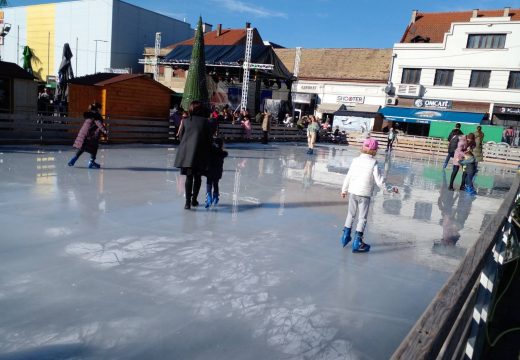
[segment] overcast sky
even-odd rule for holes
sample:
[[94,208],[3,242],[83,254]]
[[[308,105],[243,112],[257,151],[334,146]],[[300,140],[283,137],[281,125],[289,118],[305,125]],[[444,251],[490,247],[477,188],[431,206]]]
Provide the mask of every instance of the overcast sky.
[[[412,10],[416,9],[427,12],[459,11],[477,9],[501,9],[507,6],[520,9],[520,0],[478,0],[474,1],[462,0],[399,0],[395,1],[381,0],[267,0],[258,1],[238,0],[147,0],[127,0],[127,2],[189,22],[194,27],[200,14],[204,21],[215,26],[221,22],[224,28],[244,27],[247,21],[258,29],[263,39],[274,42],[286,47],[327,48],[391,48],[395,42],[399,41],[410,19]],[[8,2],[12,6],[54,2],[30,0],[12,1]]]

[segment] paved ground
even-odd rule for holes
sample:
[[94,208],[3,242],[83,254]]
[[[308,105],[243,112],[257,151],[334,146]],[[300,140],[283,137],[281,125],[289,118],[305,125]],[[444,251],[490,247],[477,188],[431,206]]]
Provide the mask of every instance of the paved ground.
[[163,146],[105,147],[98,157],[104,169],[87,170],[85,154],[74,169],[65,165],[72,153],[69,147],[28,148],[0,147],[0,309],[0,359],[98,359],[387,359],[462,258],[500,203],[513,177],[504,169],[482,166],[478,181],[479,195],[472,199],[464,193],[447,191],[439,163],[429,158],[378,157],[390,183],[400,188],[400,194],[376,194],[372,206],[365,240],[374,247],[370,254],[352,254],[350,247],[342,249],[339,243],[347,202],[339,197],[340,186],[349,163],[358,151],[321,146],[313,157],[305,154],[306,148],[292,144],[251,145],[231,144],[221,185],[221,205],[215,209],[183,210],[183,178],[173,166],[176,149]]

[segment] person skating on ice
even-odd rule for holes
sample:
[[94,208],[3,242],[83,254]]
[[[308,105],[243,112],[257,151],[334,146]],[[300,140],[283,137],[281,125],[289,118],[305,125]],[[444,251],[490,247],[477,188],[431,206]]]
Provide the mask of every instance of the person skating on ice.
[[102,133],[106,135],[107,131],[103,123],[103,119],[100,113],[101,105],[96,103],[90,105],[88,111],[84,113],[84,122],[77,135],[73,147],[77,149],[76,154],[72,157],[68,163],[68,166],[74,166],[76,162],[83,153],[86,152],[92,154],[88,164],[88,168],[100,168],[99,164],[95,162],[99,144],[99,140]]
[[[386,190],[384,179],[379,170],[375,157],[378,147],[378,141],[372,138],[368,138],[364,140],[360,156],[354,158],[343,183],[341,195],[344,199],[349,193],[348,211],[341,241],[344,248],[351,241],[351,231],[355,216],[358,215],[358,220],[355,231],[354,240],[352,247],[354,253],[368,252],[371,246],[363,241],[363,235],[366,224],[369,207],[374,185],[375,183],[382,190]],[[391,192],[398,192],[397,188],[393,187]]]
[[227,152],[223,150],[223,140],[220,138],[215,138],[210,151],[209,158],[209,163],[208,170],[206,175],[207,179],[207,188],[205,208],[209,208],[212,204],[217,205],[219,201],[219,181],[222,177],[223,170],[224,158],[228,156]]

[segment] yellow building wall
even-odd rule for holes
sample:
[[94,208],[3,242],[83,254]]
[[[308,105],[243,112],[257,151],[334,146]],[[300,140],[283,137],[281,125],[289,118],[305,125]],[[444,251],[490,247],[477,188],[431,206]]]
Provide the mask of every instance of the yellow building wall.
[[41,80],[45,81],[47,75],[55,75],[54,60],[55,62],[55,30],[56,4],[45,4],[41,5],[27,6],[27,44],[33,51],[32,67],[35,75]]

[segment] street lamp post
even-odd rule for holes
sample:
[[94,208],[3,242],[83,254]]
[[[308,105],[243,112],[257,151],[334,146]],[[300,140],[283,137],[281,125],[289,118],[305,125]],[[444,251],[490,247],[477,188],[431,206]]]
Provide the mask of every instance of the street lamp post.
[[98,42],[102,42],[107,43],[109,42],[105,40],[101,40],[97,39],[95,41],[94,39],[95,45],[95,69],[94,73],[97,73],[97,54]]

